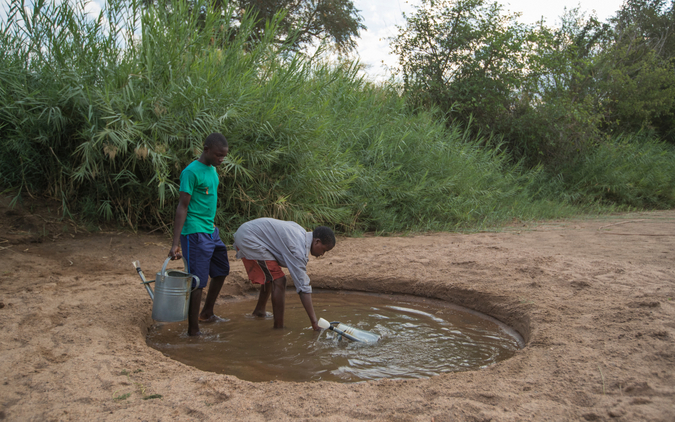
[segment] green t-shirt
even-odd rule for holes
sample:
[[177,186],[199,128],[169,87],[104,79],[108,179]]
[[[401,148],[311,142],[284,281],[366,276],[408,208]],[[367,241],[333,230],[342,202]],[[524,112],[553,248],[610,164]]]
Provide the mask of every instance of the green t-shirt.
[[210,234],[214,232],[214,220],[216,212],[217,202],[217,190],[219,183],[218,175],[214,166],[207,165],[195,160],[182,171],[180,178],[180,191],[192,195],[188,208],[187,216],[181,234],[186,235],[194,233],[206,233]]

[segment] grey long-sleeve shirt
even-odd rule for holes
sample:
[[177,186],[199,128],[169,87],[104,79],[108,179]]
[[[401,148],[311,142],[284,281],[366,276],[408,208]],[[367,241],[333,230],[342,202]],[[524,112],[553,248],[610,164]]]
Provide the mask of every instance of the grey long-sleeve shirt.
[[293,280],[297,292],[311,293],[310,280],[306,272],[306,266],[308,262],[313,233],[307,231],[301,226],[295,222],[278,220],[270,218],[259,218],[242,224],[234,235],[234,245],[237,249],[237,259],[245,258],[251,260],[276,260],[280,266],[288,268]]

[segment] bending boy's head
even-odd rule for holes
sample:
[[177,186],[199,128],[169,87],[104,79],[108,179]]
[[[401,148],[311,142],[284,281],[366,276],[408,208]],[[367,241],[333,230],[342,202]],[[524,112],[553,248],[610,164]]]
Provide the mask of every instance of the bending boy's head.
[[314,229],[313,234],[313,238],[310,250],[311,255],[318,257],[322,256],[325,252],[329,251],[334,247],[336,243],[336,239],[334,233],[330,228],[323,226],[319,226]]

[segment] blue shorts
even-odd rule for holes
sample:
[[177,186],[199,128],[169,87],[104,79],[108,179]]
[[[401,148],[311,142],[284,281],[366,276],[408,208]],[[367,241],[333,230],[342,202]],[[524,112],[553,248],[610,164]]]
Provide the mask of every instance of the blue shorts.
[[[181,248],[184,256],[188,264],[188,269],[189,273],[198,277],[200,281],[198,288],[202,288],[206,287],[209,275],[212,278],[222,276],[228,276],[230,269],[226,246],[219,237],[219,229],[215,227],[215,231],[211,234],[203,233],[196,233],[180,236]],[[196,281],[193,278],[192,288],[195,288]]]

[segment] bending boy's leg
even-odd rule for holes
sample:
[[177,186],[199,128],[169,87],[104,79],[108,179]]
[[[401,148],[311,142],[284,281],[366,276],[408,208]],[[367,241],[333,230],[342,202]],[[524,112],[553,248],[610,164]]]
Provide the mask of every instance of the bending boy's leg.
[[196,336],[201,334],[199,327],[199,310],[201,303],[202,292],[203,288],[197,288],[191,292],[189,303],[188,314],[188,336]]
[[210,284],[208,288],[207,295],[205,301],[204,307],[199,315],[199,320],[206,321],[215,316],[214,315],[213,308],[224,283],[226,276],[219,276],[211,279]]
[[253,315],[262,317],[266,316],[266,304],[269,298],[272,291],[272,282],[261,285],[261,287],[257,304],[253,312],[252,313]]
[[272,289],[272,293],[271,295],[272,299],[272,303],[274,318],[274,328],[283,328],[284,324],[285,296],[286,278],[285,276],[275,280],[271,283]]
[[241,258],[247,272],[249,279],[252,283],[261,285],[258,301],[256,306],[252,314],[256,316],[266,317],[266,305],[269,298],[273,291],[273,282],[277,279],[284,278],[285,283],[285,276],[279,265],[276,261],[252,260]]

